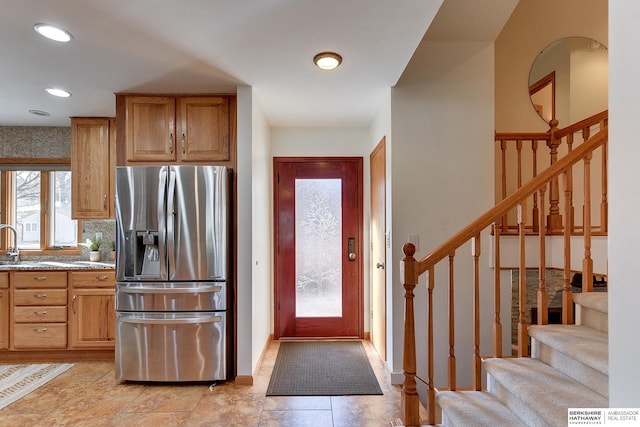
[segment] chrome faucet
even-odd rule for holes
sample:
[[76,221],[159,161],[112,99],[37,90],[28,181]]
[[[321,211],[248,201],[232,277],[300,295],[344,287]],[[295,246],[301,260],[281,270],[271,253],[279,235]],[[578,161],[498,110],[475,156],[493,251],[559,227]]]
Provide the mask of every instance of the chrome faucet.
[[18,263],[19,261],[19,252],[17,244],[18,239],[17,234],[16,228],[14,226],[7,224],[0,224],[0,230],[4,228],[8,228],[9,229],[13,232],[14,236],[14,243],[15,247],[13,248],[8,248],[8,252],[6,253],[6,257],[9,258],[13,258],[13,263]]

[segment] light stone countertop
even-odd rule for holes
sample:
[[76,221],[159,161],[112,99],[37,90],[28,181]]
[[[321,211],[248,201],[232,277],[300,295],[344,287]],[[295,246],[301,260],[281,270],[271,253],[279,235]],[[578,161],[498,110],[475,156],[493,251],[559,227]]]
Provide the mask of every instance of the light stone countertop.
[[21,261],[17,264],[0,264],[0,271],[19,271],[42,270],[91,270],[100,269],[111,270],[115,269],[115,263],[105,262],[77,261],[62,262],[58,261]]

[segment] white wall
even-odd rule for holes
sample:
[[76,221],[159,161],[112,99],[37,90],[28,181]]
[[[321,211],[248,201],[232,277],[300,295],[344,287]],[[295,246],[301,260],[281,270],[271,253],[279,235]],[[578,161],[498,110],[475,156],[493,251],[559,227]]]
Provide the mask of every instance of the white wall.
[[[391,158],[392,144],[393,144],[391,130],[391,88],[381,104],[378,110],[370,128],[370,143],[369,152],[371,152],[383,138],[385,138],[386,154],[386,163],[385,167],[386,179],[386,219],[386,223],[385,230],[391,234],[392,214]],[[393,298],[390,297],[392,294],[394,267],[391,261],[392,253],[389,246],[387,247],[385,263],[386,287],[386,293],[387,297],[386,306],[386,352],[387,358],[386,362],[390,370],[392,370],[393,364]],[[391,379],[394,384],[401,383],[403,380],[396,375]]]
[[[422,257],[493,205],[494,71],[494,51],[492,42],[429,42],[423,41],[392,93],[392,125],[393,141],[391,149],[392,199],[392,265],[397,267],[403,257],[402,247],[411,233],[419,236],[418,257]],[[462,267],[456,270],[458,291],[456,295],[458,374],[458,386],[470,384],[470,357],[468,353],[472,330],[470,302],[468,267]],[[393,372],[402,372],[402,347],[404,312],[404,291],[397,273],[393,277]],[[424,331],[426,290],[423,276],[417,289],[416,306],[416,327]],[[437,315],[436,348],[447,349],[446,309]],[[442,380],[446,373],[446,354],[437,355],[435,362],[439,385],[445,385]],[[481,267],[482,286],[492,286],[492,273],[485,260]],[[446,283],[437,283],[436,305],[445,308]],[[482,347],[485,354],[490,351],[491,333],[483,329]],[[483,324],[490,328],[492,309],[484,309]],[[461,248],[458,259],[469,261],[470,248]],[[424,363],[424,342],[419,342],[419,366]],[[483,235],[482,252],[489,255],[489,239]],[[491,301],[493,292],[483,292]]]
[[363,244],[364,286],[364,332],[369,331],[369,255],[369,234],[370,200],[369,163],[368,159],[371,149],[369,130],[365,128],[271,128],[271,153],[273,157],[337,157],[344,156],[363,157],[363,192],[364,214],[363,224],[364,240]]
[[235,176],[237,189],[237,246],[236,250],[237,258],[237,275],[236,279],[237,291],[236,299],[237,315],[237,347],[236,352],[238,376],[251,376],[254,369],[252,353],[252,318],[252,294],[253,290],[252,277],[252,258],[242,254],[252,254],[253,237],[252,232],[252,134],[253,96],[251,87],[237,87],[237,172]]
[[611,285],[609,289],[609,382],[611,407],[640,407],[640,394],[637,389],[640,382],[640,370],[637,365],[640,358],[640,341],[635,331],[638,324],[638,304],[640,300],[640,264],[638,260],[640,236],[640,229],[637,225],[640,214],[640,200],[637,196],[637,184],[640,180],[638,135],[640,135],[640,88],[637,71],[640,67],[640,58],[637,47],[640,42],[640,31],[637,24],[637,18],[640,14],[640,3],[635,0],[616,0],[609,2],[609,108],[610,112],[609,149],[609,277]]
[[261,355],[269,341],[273,319],[272,253],[272,225],[273,221],[272,188],[272,163],[270,143],[270,129],[260,104],[253,93],[252,102],[252,210],[252,256],[251,260],[252,274],[252,370],[256,369]]

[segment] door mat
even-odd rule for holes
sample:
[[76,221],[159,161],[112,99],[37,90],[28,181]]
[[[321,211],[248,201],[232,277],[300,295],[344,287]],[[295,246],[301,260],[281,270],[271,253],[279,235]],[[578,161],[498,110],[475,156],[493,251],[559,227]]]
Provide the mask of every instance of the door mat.
[[281,342],[267,391],[266,396],[327,396],[350,395],[379,395],[383,394],[369,361],[365,349],[360,341],[316,341],[294,342]]
[[0,365],[0,409],[12,403],[28,394],[72,367],[74,364],[18,364],[16,365]]

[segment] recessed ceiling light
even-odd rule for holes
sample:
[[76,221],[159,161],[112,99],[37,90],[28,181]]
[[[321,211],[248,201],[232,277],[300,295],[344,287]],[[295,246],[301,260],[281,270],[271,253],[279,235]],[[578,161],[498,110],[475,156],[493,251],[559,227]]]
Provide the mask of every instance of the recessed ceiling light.
[[332,52],[323,52],[316,55],[313,60],[316,65],[320,68],[324,70],[332,70],[339,66],[342,62],[342,58],[339,54]]
[[34,30],[41,35],[52,40],[60,42],[68,42],[72,39],[72,35],[68,32],[52,25],[42,23],[34,24]]
[[34,110],[29,110],[29,113],[39,116],[50,116],[50,113],[42,110],[38,110],[32,109]]
[[71,93],[65,90],[57,88],[46,88],[45,91],[54,96],[67,98],[71,96]]

